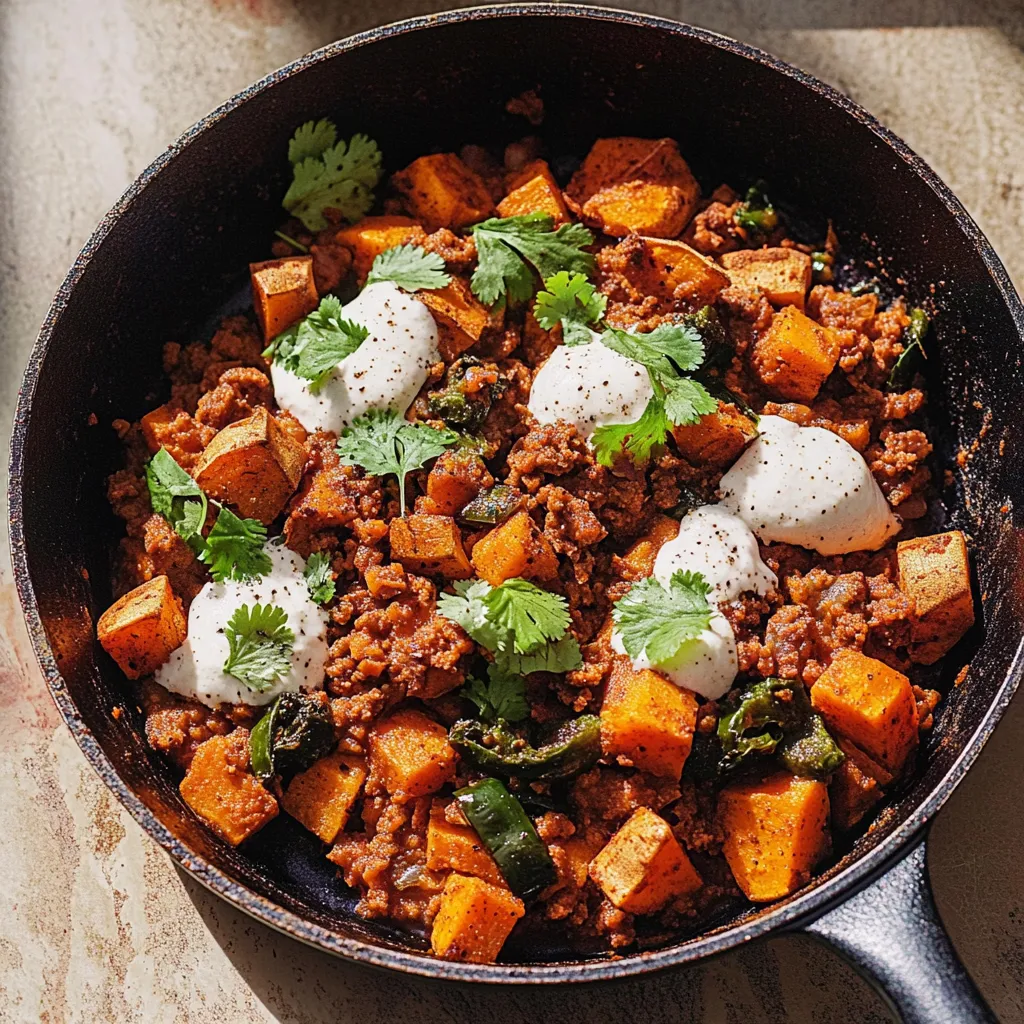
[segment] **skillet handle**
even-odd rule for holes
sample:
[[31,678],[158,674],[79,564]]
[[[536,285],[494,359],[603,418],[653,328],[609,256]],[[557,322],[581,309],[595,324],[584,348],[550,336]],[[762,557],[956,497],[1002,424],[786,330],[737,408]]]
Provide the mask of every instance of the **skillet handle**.
[[926,868],[925,844],[923,837],[916,847],[882,877],[805,928],[807,932],[833,948],[876,987],[905,1024],[992,1024],[997,1020],[961,963],[938,916]]

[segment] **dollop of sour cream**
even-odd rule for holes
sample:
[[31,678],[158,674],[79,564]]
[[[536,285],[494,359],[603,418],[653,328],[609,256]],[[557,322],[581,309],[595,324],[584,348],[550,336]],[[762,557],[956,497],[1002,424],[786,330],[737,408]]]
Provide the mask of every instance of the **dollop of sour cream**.
[[692,510],[682,518],[678,535],[660,548],[654,564],[653,575],[666,584],[676,571],[683,570],[700,573],[712,589],[709,599],[719,603],[737,599],[744,591],[766,596],[777,588],[777,577],[761,560],[757,540],[744,521],[718,505],[708,505]]
[[[215,708],[219,703],[266,705],[282,692],[309,692],[323,687],[328,648],[326,612],[311,600],[303,574],[305,562],[282,544],[270,543],[266,549],[274,566],[269,574],[255,581],[206,583],[189,608],[187,639],[156,672],[156,682],[171,691]],[[276,605],[286,612],[288,626],[295,635],[289,671],[264,691],[255,692],[238,679],[223,672],[223,665],[229,654],[229,646],[225,631],[229,619],[242,603],[252,607],[255,603]]]
[[541,423],[547,424],[562,420],[575,424],[581,436],[588,439],[599,426],[632,422],[639,419],[653,394],[648,372],[643,365],[616,352],[595,340],[591,344],[557,347],[534,377],[528,406],[529,411]]
[[877,550],[901,528],[862,456],[847,442],[833,432],[817,427],[802,427],[781,417],[766,415],[759,419],[759,434],[721,480],[722,506],[743,520],[763,542],[783,542],[812,549],[826,556],[862,550]]
[[367,286],[354,301],[344,307],[342,316],[367,328],[369,334],[356,351],[344,359],[314,394],[309,389],[309,382],[274,362],[270,368],[277,403],[296,417],[307,430],[326,430],[338,433],[371,408],[391,408],[403,416],[427,380],[430,367],[441,359],[436,322],[425,305],[390,282],[379,282]]

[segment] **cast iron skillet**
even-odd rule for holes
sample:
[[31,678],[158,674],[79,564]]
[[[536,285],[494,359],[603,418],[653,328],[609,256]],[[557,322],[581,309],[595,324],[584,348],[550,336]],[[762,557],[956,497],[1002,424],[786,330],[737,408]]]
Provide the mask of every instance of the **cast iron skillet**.
[[[992,1019],[942,931],[925,877],[923,840],[927,826],[976,757],[1017,687],[1022,669],[1021,535],[1012,510],[1024,491],[1018,424],[1024,396],[1019,370],[1024,309],[994,251],[954,196],[906,145],[836,91],[759,51],[704,31],[642,15],[566,5],[530,4],[475,9],[408,21],[327,46],[248,88],[186,133],[142,175],[106,217],[81,253],[52,304],[26,372],[12,445],[10,501],[15,575],[35,650],[58,707],[93,766],[146,830],[200,881],[247,912],[284,932],[350,959],[436,978],[513,983],[562,982],[620,978],[693,961],[776,931],[804,929],[826,940],[882,984],[907,1021],[971,1021]],[[950,688],[913,780],[871,829],[807,887],[781,904],[747,911],[695,937],[623,958],[578,959],[566,949],[512,946],[507,965],[468,965],[432,960],[415,941],[383,923],[359,920],[317,843],[282,817],[239,852],[219,841],[189,814],[165,765],[149,749],[119,673],[94,642],[94,619],[109,602],[108,559],[120,531],[104,499],[104,479],[119,458],[110,420],[138,418],[161,395],[161,343],[205,335],[228,296],[245,294],[245,265],[264,251],[281,214],[287,139],[299,122],[327,115],[348,131],[365,130],[379,141],[392,171],[423,152],[455,148],[464,141],[502,144],[528,129],[504,111],[504,100],[539,83],[548,106],[542,133],[554,153],[581,153],[601,134],[672,135],[706,187],[764,176],[783,199],[816,218],[819,238],[830,215],[846,249],[890,276],[913,302],[932,301],[938,315],[928,366],[939,463],[957,474],[948,494],[953,524],[971,533],[983,622],[966,682]],[[981,436],[962,474],[952,455]],[[970,651],[948,666],[947,685]]]

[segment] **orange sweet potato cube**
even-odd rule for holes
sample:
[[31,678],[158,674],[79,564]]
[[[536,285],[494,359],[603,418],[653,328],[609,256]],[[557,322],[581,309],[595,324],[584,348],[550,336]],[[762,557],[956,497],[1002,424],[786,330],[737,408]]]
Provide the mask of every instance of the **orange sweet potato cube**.
[[734,404],[719,402],[718,410],[702,417],[699,422],[691,425],[672,427],[672,433],[681,454],[694,465],[704,465],[722,468],[729,466],[737,459],[749,442],[757,436],[757,429],[753,421]]
[[300,483],[306,462],[306,448],[281,427],[263,406],[248,417],[230,424],[219,431],[204,451],[193,472],[196,482],[209,496],[233,506],[241,516],[254,518],[265,524],[271,523],[281,511]]
[[670,540],[674,539],[678,534],[680,526],[679,522],[671,517],[658,514],[647,533],[632,544],[620,560],[620,570],[624,578],[634,581],[649,577],[653,572],[654,562],[661,547]]
[[492,479],[480,457],[476,454],[464,449],[453,449],[443,453],[435,462],[427,477],[426,496],[430,501],[433,511],[445,515],[455,515],[474,499],[485,486],[489,486]]
[[637,809],[593,860],[589,870],[590,876],[614,906],[629,913],[644,914],[656,911],[675,898],[694,893],[702,887],[702,880],[675,838],[667,822],[648,808],[642,807]]
[[485,219],[493,210],[493,204],[485,183],[481,177],[452,152],[422,156],[392,177],[392,184],[403,197],[406,206],[415,218],[429,231],[446,228],[456,231]]
[[102,614],[97,625],[97,636],[102,647],[117,663],[128,678],[135,679],[154,673],[186,639],[187,626],[180,602],[173,592],[167,576],[160,574],[124,595]]
[[651,271],[651,286],[647,290],[652,294],[659,294],[701,305],[714,303],[720,293],[729,283],[729,278],[716,263],[685,243],[667,238],[643,238],[645,260]]
[[456,753],[449,743],[446,728],[421,712],[409,709],[403,709],[374,724],[369,734],[370,763],[372,775],[382,780],[388,793],[400,802],[436,792],[454,777]]
[[948,652],[974,623],[974,609],[970,578],[970,571],[965,536],[960,530],[916,538],[899,543],[897,550],[900,589],[914,602],[914,613],[911,623],[911,644],[908,651],[912,660],[925,664],[932,664]]
[[249,770],[249,732],[244,729],[237,729],[227,736],[215,736],[200,744],[179,787],[183,798],[190,808],[228,842],[235,847],[278,815],[278,804],[274,797]]
[[390,527],[391,556],[402,564],[405,569],[414,573],[432,575],[440,574],[449,579],[466,579],[474,574],[462,544],[460,531],[453,517],[441,515],[413,514],[392,520]]
[[545,213],[552,216],[555,226],[568,222],[569,216],[562,193],[546,161],[538,159],[528,162],[509,183],[509,193],[497,206],[497,214],[502,218],[537,213]]
[[552,845],[560,845],[565,855],[570,874],[577,888],[582,888],[588,880],[590,864],[599,851],[605,846],[607,837],[598,829],[591,828],[584,831],[579,831],[570,838]]
[[856,650],[842,649],[836,652],[830,665],[811,687],[811,701],[829,728],[849,739],[890,772],[898,774],[916,748],[918,740],[918,710],[909,679],[893,668]]
[[426,865],[429,870],[444,872],[453,871],[463,875],[474,876],[495,885],[507,888],[507,884],[496,862],[471,826],[451,823],[445,818],[445,800],[435,800],[432,805],[427,833],[427,854]]
[[506,888],[500,887],[476,877],[452,873],[447,880],[441,897],[439,910],[433,921],[431,936],[431,947],[434,954],[446,959],[482,963],[494,961],[515,924],[525,913],[525,905]]
[[718,816],[725,835],[723,852],[739,887],[751,902],[767,902],[787,896],[809,880],[814,868],[830,847],[828,786],[821,781],[778,773],[761,780],[736,782],[726,786],[719,795]]
[[884,797],[884,787],[892,781],[893,776],[850,741],[838,736],[837,741],[846,758],[832,776],[829,786],[832,825],[836,828],[845,831],[857,824],[871,808]]
[[390,249],[409,243],[424,235],[423,228],[411,219],[403,215],[366,216],[355,224],[342,227],[334,234],[335,241],[349,249],[353,257],[353,266],[358,282],[363,284],[377,256]]
[[439,336],[439,344],[443,358],[450,362],[480,340],[485,329],[489,326],[499,326],[503,317],[500,313],[494,315],[473,295],[468,280],[453,275],[445,288],[419,291],[416,296],[430,309],[440,326],[449,328]]
[[609,235],[622,236],[633,233],[672,239],[681,232],[693,213],[693,207],[687,203],[685,194],[675,186],[641,181],[630,181],[602,190],[585,202],[581,208],[581,216],[585,223]]
[[838,361],[840,347],[838,339],[833,331],[816,323],[794,306],[788,306],[774,314],[770,327],[757,341],[754,347],[752,359],[753,368],[760,380],[776,395],[789,400],[805,403],[813,401]]
[[317,308],[320,300],[315,285],[312,256],[295,256],[258,263],[250,264],[250,273],[255,311],[263,332],[264,340],[269,341]]
[[552,579],[557,575],[558,567],[557,557],[547,538],[542,534],[526,511],[520,511],[481,538],[472,549],[472,564],[479,576],[495,587],[508,579],[517,577],[546,580]]
[[367,773],[363,759],[335,752],[318,760],[308,769],[295,775],[281,798],[281,807],[289,814],[326,843],[332,843],[345,826],[352,808],[360,795]]
[[659,673],[649,669],[635,669],[628,657],[620,656],[614,660],[600,712],[602,749],[606,757],[621,758],[641,770],[659,776],[678,780],[691,748],[696,721],[698,702],[691,692],[676,686]]
[[774,306],[794,306],[803,312],[812,277],[811,259],[806,253],[790,248],[777,247],[751,250],[742,250],[723,254],[720,259],[722,265],[728,272],[732,285],[751,291],[762,290]]

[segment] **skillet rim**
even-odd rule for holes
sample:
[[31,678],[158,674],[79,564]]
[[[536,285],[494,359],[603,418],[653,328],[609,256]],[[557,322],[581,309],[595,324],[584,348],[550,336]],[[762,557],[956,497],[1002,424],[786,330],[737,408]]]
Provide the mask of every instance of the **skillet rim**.
[[449,24],[526,16],[575,17],[667,32],[751,60],[806,87],[871,131],[936,194],[984,263],[1019,333],[1024,339],[1024,306],[996,252],[966,209],[930,167],[899,138],[862,107],[831,86],[760,49],[711,31],[653,15],[576,3],[530,2],[475,7],[414,17],[361,32],[312,51],[250,85],[186,130],[137,177],[102,219],[71,266],[48,311],[28,361],[18,399],[11,442],[9,476],[10,545],[14,577],[33,649],[53,701],[80,748],[106,785],[145,831],[193,878],[243,912],[293,938],[353,962],[441,980],[514,984],[580,983],[630,977],[701,960],[769,934],[798,929],[864,888],[916,845],[926,827],[972,765],[1003,714],[1024,673],[1024,638],[980,723],[940,782],[891,834],[830,879],[751,920],[665,948],[614,958],[547,964],[469,964],[436,959],[426,952],[390,949],[339,934],[315,924],[247,888],[195,853],[166,827],[123,780],[83,720],[67,690],[44,631],[30,575],[25,544],[22,495],[25,443],[41,365],[69,298],[115,223],[171,161],[207,130],[256,95],[322,61],[378,41]]

